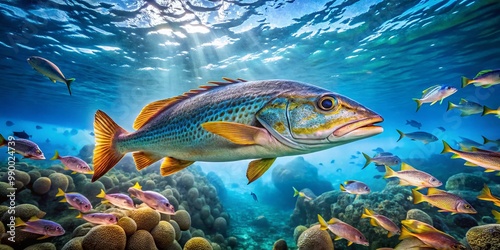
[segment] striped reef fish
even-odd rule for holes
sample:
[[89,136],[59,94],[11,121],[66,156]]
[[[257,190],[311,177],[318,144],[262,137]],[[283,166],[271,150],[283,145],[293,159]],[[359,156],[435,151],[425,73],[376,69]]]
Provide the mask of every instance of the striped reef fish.
[[49,78],[49,80],[55,83],[58,81],[62,82],[66,84],[70,95],[72,95],[70,87],[71,83],[76,79],[72,78],[66,78],[58,67],[52,62],[44,58],[36,56],[32,56],[27,59],[27,61],[33,68],[34,69],[43,75]]
[[444,99],[449,96],[453,94],[457,91],[457,89],[453,87],[445,85],[435,85],[426,89],[422,92],[422,96],[420,99],[416,98],[412,99],[417,103],[417,107],[416,111],[418,111],[423,103],[432,103],[429,105],[432,105],[439,101],[440,101],[440,105]]
[[420,221],[414,220],[403,220],[401,222],[403,226],[401,234],[399,238],[400,240],[407,239],[412,237],[416,237],[426,245],[432,247],[436,249],[445,250],[465,250],[467,248],[452,236],[444,232],[439,230],[428,224]]
[[401,171],[395,171],[388,166],[385,166],[386,172],[384,178],[396,177],[400,179],[399,185],[404,186],[416,186],[418,190],[423,188],[432,187],[438,187],[442,185],[442,182],[438,180],[438,179],[427,173],[416,169],[406,163],[403,162],[401,166]]
[[383,129],[373,124],[384,121],[382,117],[364,106],[344,96],[315,86],[288,80],[271,80],[249,81],[224,78],[225,82],[212,82],[213,86],[202,86],[196,90],[192,90],[180,96],[154,102],[147,105],[135,120],[133,127],[137,131],[130,133],[119,126],[106,114],[98,109],[95,115],[94,128],[96,145],[94,152],[94,173],[92,181],[97,180],[117,164],[126,153],[132,152],[137,169],[140,170],[164,158],[160,168],[161,174],[165,176],[178,172],[196,161],[219,162],[254,159],[248,166],[247,177],[250,183],[257,179],[270,167],[277,157],[310,153],[334,147],[381,133]]
[[417,189],[412,189],[413,204],[417,204],[423,202],[427,202],[433,206],[439,208],[438,212],[451,212],[452,214],[461,213],[474,214],[478,212],[464,199],[454,194],[436,188],[432,188],[428,188],[428,194],[424,195],[416,190]]
[[350,225],[336,218],[332,218],[327,223],[323,218],[323,217],[318,214],[318,218],[320,225],[320,230],[330,230],[336,236],[334,240],[338,240],[342,238],[346,239],[348,241],[347,245],[349,246],[354,243],[366,246],[369,246],[369,243],[365,236],[357,229]]
[[497,84],[500,84],[500,69],[496,69],[498,70],[484,70],[479,72],[473,79],[469,79],[466,77],[462,77],[462,88],[463,88],[471,84],[473,84],[477,87],[489,88],[490,87]]
[[393,221],[386,217],[382,215],[376,213],[372,210],[365,208],[361,218],[368,218],[370,219],[370,223],[371,225],[376,227],[378,226],[383,228],[388,231],[389,231],[388,236],[389,237],[400,234],[401,230],[400,229]]
[[447,153],[453,153],[452,159],[460,158],[466,161],[465,166],[469,166],[474,167],[479,166],[485,168],[485,172],[489,172],[500,171],[500,152],[498,152],[476,148],[477,147],[471,147],[471,152],[454,149],[449,146],[449,144],[443,141],[444,146],[442,154]]

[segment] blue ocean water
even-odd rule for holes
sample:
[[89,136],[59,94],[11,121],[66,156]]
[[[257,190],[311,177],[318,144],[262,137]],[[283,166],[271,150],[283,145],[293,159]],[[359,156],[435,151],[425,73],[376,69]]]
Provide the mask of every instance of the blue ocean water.
[[[314,84],[352,98],[380,114],[384,119],[383,134],[302,157],[317,169],[317,174],[338,190],[339,183],[351,179],[363,180],[375,191],[383,191],[386,181],[372,178],[381,173],[371,165],[362,171],[365,160],[357,151],[375,155],[373,149],[380,147],[437,175],[447,177],[456,172],[482,170],[453,167],[464,163],[460,160],[450,160],[439,168],[424,166],[431,157],[437,157],[443,147],[441,141],[460,142],[464,136],[483,144],[482,136],[492,139],[500,139],[500,119],[492,115],[482,116],[478,114],[462,117],[457,110],[447,111],[447,101],[457,103],[463,98],[495,109],[500,106],[500,86],[481,88],[473,86],[461,87],[461,76],[473,77],[483,69],[500,69],[499,2],[494,0],[472,1],[397,1],[391,0],[297,1],[181,1],[39,0],[15,0],[0,2],[0,68],[2,72],[0,118],[0,133],[6,137],[16,131],[26,131],[49,158],[56,149],[63,155],[77,155],[83,146],[94,143],[93,121],[96,110],[103,110],[128,131],[132,131],[133,121],[143,107],[153,101],[179,95],[206,83],[226,77],[250,80],[287,79]],[[292,162],[297,157],[282,157],[254,184],[246,185],[246,161],[223,163],[198,163],[206,174],[213,170],[224,182],[227,188],[255,210],[272,211],[276,208],[283,210],[282,217],[272,220],[286,223],[295,206],[295,198],[279,200],[272,177],[273,168]],[[26,60],[29,56],[41,56],[57,64],[66,77],[75,77],[71,97],[63,83],[54,84],[30,67]],[[414,98],[420,98],[423,90],[437,84],[449,85],[459,89],[455,94],[432,106],[425,103],[417,113]],[[422,124],[421,130],[434,134],[440,140],[426,145],[404,138],[398,142],[399,134],[395,131],[413,132],[419,129],[406,125],[406,120],[416,120]],[[265,245],[261,249],[273,248],[265,244],[279,238],[252,239]],[[45,168],[54,163],[22,159]],[[256,204],[249,194],[253,191],[262,199]],[[225,205],[231,210],[238,210],[228,197]],[[236,218],[231,225],[240,230]],[[488,144],[484,149],[490,149],[495,144]],[[0,162],[8,157],[0,156]],[[284,238],[293,238],[289,233]]]

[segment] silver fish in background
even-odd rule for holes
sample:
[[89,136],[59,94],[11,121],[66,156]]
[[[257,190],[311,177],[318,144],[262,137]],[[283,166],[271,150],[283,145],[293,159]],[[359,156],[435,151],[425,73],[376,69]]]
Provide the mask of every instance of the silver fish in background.
[[117,215],[105,213],[96,213],[84,214],[80,213],[76,218],[81,218],[91,223],[96,224],[103,225],[107,225],[116,224],[118,220],[116,216]]
[[16,139],[8,141],[0,134],[0,147],[7,146],[13,148],[15,153],[22,155],[24,158],[28,158],[36,160],[44,160],[45,158],[44,154],[43,153],[37,144],[29,140],[25,139]]
[[399,130],[397,130],[400,136],[398,140],[396,141],[400,141],[403,137],[407,137],[411,139],[412,140],[420,141],[424,143],[425,144],[429,144],[427,143],[433,142],[438,140],[438,138],[432,134],[426,132],[420,131],[408,133],[405,133]]
[[497,84],[500,84],[500,69],[496,69],[498,70],[483,70],[478,73],[473,79],[468,79],[466,76],[462,77],[462,88],[463,88],[471,84],[473,84],[477,87],[489,88],[490,87]]
[[432,103],[429,105],[432,105],[439,101],[440,101],[440,105],[444,99],[449,96],[453,94],[457,91],[457,89],[453,87],[445,85],[435,85],[428,88],[422,92],[423,96],[419,99],[417,98],[413,98],[413,100],[417,103],[417,107],[416,112],[420,109],[421,105],[425,103]]
[[44,58],[36,56],[32,56],[27,59],[27,61],[33,68],[34,69],[43,75],[47,77],[55,84],[57,80],[66,84],[70,95],[72,95],[70,87],[71,83],[76,79],[72,78],[66,78],[61,71],[55,64],[48,60]]
[[120,193],[116,193],[106,194],[104,190],[102,188],[101,191],[96,197],[98,198],[105,199],[100,203],[111,203],[111,204],[120,208],[132,210],[136,209],[136,208],[133,201],[128,195]]
[[481,113],[483,112],[483,106],[480,104],[471,101],[467,101],[467,100],[462,98],[459,104],[455,104],[450,101],[448,102],[448,106],[447,111],[454,109],[457,109],[461,111],[461,115],[462,117]]
[[33,215],[28,221],[24,222],[18,217],[16,217],[15,222],[15,227],[25,227],[20,230],[22,231],[37,234],[44,235],[37,239],[39,240],[54,236],[59,236],[65,234],[65,231],[61,225],[55,222],[48,220],[40,219]]
[[115,166],[126,153],[132,152],[137,169],[140,170],[164,158],[159,172],[163,175],[170,175],[183,169],[197,161],[220,162],[254,159],[249,165],[247,171],[247,178],[250,184],[264,174],[278,157],[311,153],[323,150],[379,134],[384,130],[374,124],[384,121],[381,116],[349,98],[319,87],[288,80],[271,80],[253,81],[235,80],[225,78],[226,82],[211,82],[214,86],[205,86],[173,98],[153,102],[144,107],[134,123],[135,132],[129,133],[119,126],[107,115],[99,109],[95,115],[94,126],[96,145],[94,152],[94,174],[91,181],[95,181]]
[[494,139],[488,139],[487,137],[483,136],[482,135],[483,140],[483,144],[492,143],[494,143],[500,146],[500,139],[492,140]]
[[64,198],[58,202],[66,202],[72,206],[73,208],[85,213],[85,212],[89,212],[93,208],[91,202],[83,195],[79,193],[74,192],[70,193],[65,193],[62,189],[58,188],[58,192],[55,197],[64,196]]
[[362,168],[362,169],[366,168],[369,164],[373,162],[377,166],[392,166],[397,165],[401,163],[401,159],[397,156],[389,152],[382,152],[380,153],[379,153],[373,157],[371,157],[364,153],[362,153],[364,157],[366,160],[365,164]]
[[420,129],[422,125],[420,122],[413,120],[406,120],[406,125],[409,125],[416,128]]
[[364,183],[359,181],[349,180],[350,181],[345,181],[344,184],[340,184],[340,189],[342,192],[346,192],[352,194],[360,195],[361,194],[366,194],[370,193],[370,188]]
[[65,170],[73,170],[72,174],[80,173],[85,174],[93,174],[93,172],[89,165],[84,161],[81,159],[77,157],[71,156],[60,156],[57,150],[56,150],[54,156],[50,159],[53,160],[60,160],[63,165]]
[[153,209],[161,213],[171,215],[175,214],[175,210],[174,206],[170,203],[168,199],[162,195],[156,192],[152,191],[142,191],[142,187],[137,182],[134,186],[128,189],[128,192],[142,201],[147,205]]

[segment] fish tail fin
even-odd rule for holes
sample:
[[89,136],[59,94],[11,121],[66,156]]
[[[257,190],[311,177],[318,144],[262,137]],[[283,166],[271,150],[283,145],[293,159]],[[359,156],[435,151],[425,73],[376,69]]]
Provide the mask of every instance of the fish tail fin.
[[105,193],[105,192],[102,188],[101,191],[96,197],[99,198],[103,198],[104,199],[106,194]]
[[116,138],[121,135],[129,133],[115,123],[107,114],[100,110],[98,110],[95,115],[94,125],[94,129],[96,145],[94,151],[93,157],[94,165],[94,173],[92,177],[92,182],[96,181],[110,170],[123,158],[124,154],[117,149]]
[[394,177],[396,176],[396,172],[388,166],[386,164],[385,167],[386,172],[384,176],[384,179]]
[[363,167],[361,168],[363,169],[367,167],[372,161],[371,157],[364,153],[362,153],[364,157],[366,160],[366,161]]
[[483,140],[483,144],[486,144],[492,141],[492,140],[487,139],[485,136],[482,136]]
[[420,203],[424,201],[425,201],[425,196],[421,193],[416,190],[417,189],[412,189],[412,191],[413,203],[416,204]]
[[414,234],[408,230],[404,225],[401,230],[401,234],[400,235],[399,240],[402,240],[407,238],[414,237]]
[[27,225],[20,217],[16,217],[15,220],[15,227],[22,226],[27,226]]
[[72,82],[75,81],[75,78],[69,78],[71,79],[66,79],[66,82],[65,82],[67,86],[70,96],[72,95],[71,89],[70,87]]
[[477,197],[478,199],[483,200],[491,201],[492,200],[497,200],[492,194],[490,189],[489,188],[485,183],[484,186],[480,193]]
[[328,224],[327,223],[323,218],[322,216],[318,214],[318,220],[320,224],[320,229],[322,230],[326,230],[328,228]]
[[450,101],[448,101],[448,105],[447,110],[448,111],[457,107],[459,106],[455,104]]
[[462,82],[461,87],[463,88],[470,84],[472,81],[472,80],[464,76],[462,76],[461,81]]
[[500,212],[493,210],[492,211],[492,215],[493,213],[494,217],[497,221],[498,224],[500,221]]
[[441,154],[448,153],[454,153],[454,151],[450,146],[448,143],[443,140],[443,143],[444,147],[441,153]]
[[361,217],[362,218],[371,218],[373,214],[373,211],[366,208],[365,207],[364,212]]
[[8,143],[2,135],[0,133],[0,147],[7,145]]
[[142,190],[142,186],[140,186],[140,185],[137,181],[134,186],[131,188],[139,189],[137,190]]
[[55,196],[57,197],[66,195],[65,194],[65,192],[60,188],[58,188],[58,191],[56,195]]
[[81,212],[74,218],[83,218],[83,216]]
[[421,100],[417,98],[413,98],[413,100],[417,103],[417,107],[416,111],[417,113],[420,108],[422,104],[422,101]]
[[294,187],[292,187],[294,191],[294,193],[293,197],[295,197],[299,195],[300,194],[298,190]]
[[405,134],[401,131],[396,129],[399,134],[400,135],[398,141],[397,139],[397,143],[399,141],[404,137],[405,137]]
[[483,106],[483,109],[482,116],[490,114],[494,114],[495,112],[496,111],[492,109],[487,107],[488,106]]
[[344,185],[342,184],[340,184],[340,187],[339,187],[342,192],[345,192],[346,190]]
[[55,150],[55,155],[49,160],[56,160],[60,158],[60,156],[57,150]]

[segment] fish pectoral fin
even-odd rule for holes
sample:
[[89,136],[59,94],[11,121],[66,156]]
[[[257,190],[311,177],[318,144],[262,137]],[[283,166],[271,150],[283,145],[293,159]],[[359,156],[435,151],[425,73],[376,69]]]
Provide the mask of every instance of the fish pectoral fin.
[[343,238],[339,236],[335,236],[334,240],[336,241],[341,239]]
[[389,230],[387,237],[389,238],[395,235],[395,233],[394,233],[390,231]]
[[47,235],[44,235],[44,236],[37,238],[37,240],[40,240],[45,239],[51,236]]
[[463,164],[466,166],[477,167],[478,165],[471,162],[468,162],[468,161]]
[[353,242],[352,241],[348,241],[347,245],[349,246],[353,244]]
[[435,101],[430,104],[430,105],[434,105],[438,100]]
[[253,145],[258,144],[262,145],[269,139],[270,135],[265,129],[252,126],[244,124],[232,122],[227,122],[218,121],[214,122],[208,122],[201,124],[204,129],[212,133],[219,135],[236,144],[243,145]]
[[133,157],[137,170],[141,170],[162,159],[164,157],[142,151],[138,151],[140,152],[135,152],[133,153]]
[[485,172],[490,173],[488,172],[493,172],[496,170],[491,169],[487,169],[483,172]]
[[189,166],[194,163],[194,161],[190,161],[177,159],[172,157],[166,157],[160,167],[160,172],[162,176],[167,176],[175,173]]
[[254,181],[264,174],[270,167],[276,159],[277,158],[266,158],[262,159],[256,160],[250,162],[247,170],[247,174],[246,175],[248,180],[248,184],[252,183]]
[[77,172],[76,171],[72,171],[71,174],[77,174]]
[[378,227],[379,225],[375,219],[370,219],[370,224],[373,226]]

